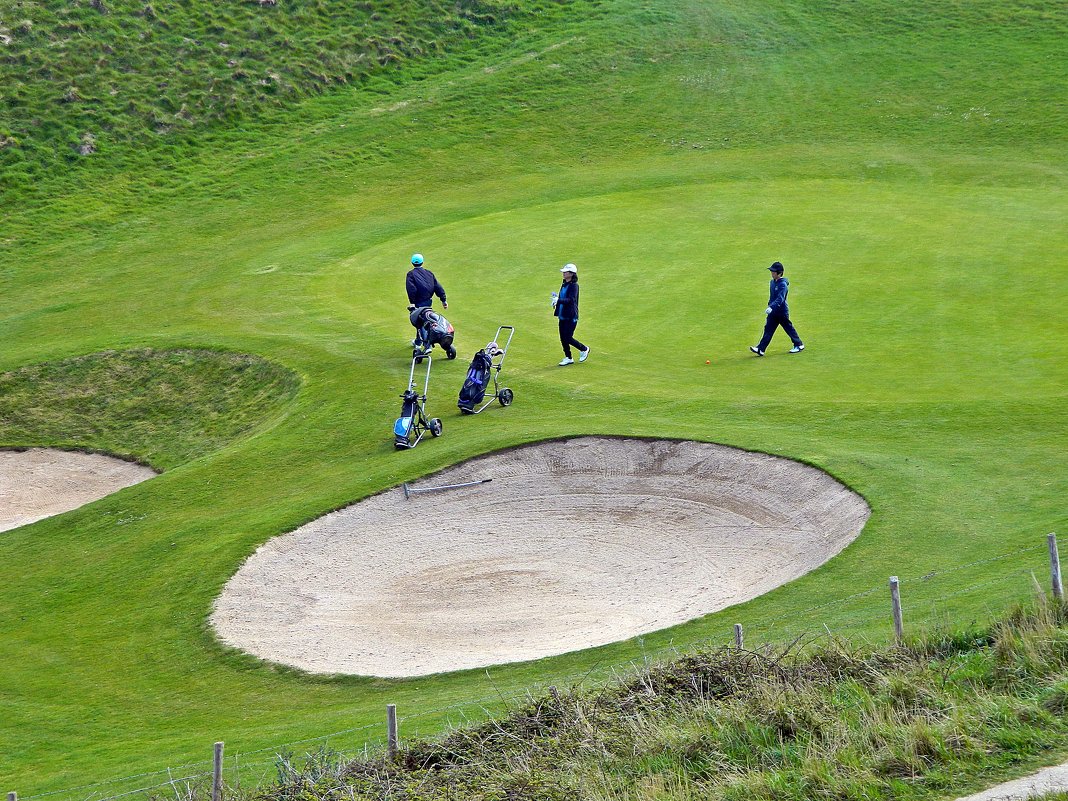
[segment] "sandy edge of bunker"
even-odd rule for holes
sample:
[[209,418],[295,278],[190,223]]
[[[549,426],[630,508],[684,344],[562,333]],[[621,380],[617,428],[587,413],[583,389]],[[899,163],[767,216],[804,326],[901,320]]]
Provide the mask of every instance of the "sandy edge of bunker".
[[223,642],[265,659],[315,673],[407,677],[534,659],[597,646],[672,626],[757,597],[822,565],[858,536],[871,511],[864,499],[821,470],[789,459],[714,444],[686,441],[583,437],[539,443],[477,457],[412,485],[418,487],[492,478],[492,482],[446,492],[406,495],[398,488],[366,499],[266,542],[243,564],[218,597],[210,620]]
[[107,455],[45,448],[31,448],[22,450],[0,450],[0,531],[9,530],[71,510],[158,475],[151,468]]

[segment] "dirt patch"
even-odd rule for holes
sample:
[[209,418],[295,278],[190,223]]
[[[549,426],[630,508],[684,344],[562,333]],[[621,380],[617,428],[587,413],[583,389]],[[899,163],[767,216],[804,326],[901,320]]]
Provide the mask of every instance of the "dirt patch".
[[154,477],[156,473],[150,468],[104,455],[36,448],[23,451],[0,451],[0,531],[12,529],[54,515],[69,511],[126,487]]
[[368,499],[268,542],[253,554],[224,588],[211,619],[223,641],[263,658],[317,673],[344,673],[391,677],[412,676],[532,659],[592,647],[675,625],[760,595],[806,573],[831,558],[856,537],[870,514],[866,501],[821,471],[789,460],[706,443],[582,438],[528,446],[470,460],[415,485],[425,486],[492,478],[491,484],[405,498],[400,488]]
[[1064,764],[1047,768],[1027,777],[1001,784],[979,793],[958,799],[958,801],[1018,801],[1025,799],[1044,797],[1053,793],[1068,791],[1068,762]]

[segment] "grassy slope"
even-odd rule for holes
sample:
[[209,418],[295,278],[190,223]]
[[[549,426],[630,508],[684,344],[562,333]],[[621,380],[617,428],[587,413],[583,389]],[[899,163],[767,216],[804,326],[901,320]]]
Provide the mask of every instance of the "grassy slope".
[[704,649],[665,663],[645,666],[634,676],[579,693],[559,692],[525,699],[504,716],[477,726],[464,727],[434,741],[407,744],[393,761],[379,753],[345,762],[323,753],[294,769],[281,770],[277,784],[263,794],[274,799],[327,798],[495,801],[505,797],[546,801],[673,801],[706,800],[913,799],[953,797],[960,791],[989,784],[1006,770],[1023,771],[1038,760],[1052,760],[1066,733],[1068,647],[1062,608],[1059,621],[1046,605],[984,629],[934,633],[903,646],[872,651],[842,639],[808,648]]
[[0,439],[8,446],[30,446],[44,442],[60,447],[95,450],[142,460],[158,469],[170,469],[219,449],[280,413],[280,407],[297,393],[300,378],[285,369],[257,357],[240,354],[189,350],[156,351],[144,349],[96,354],[27,367],[0,375]]
[[[44,208],[8,208],[1,327],[6,367],[106,348],[203,344],[261,353],[299,370],[307,382],[290,415],[271,431],[88,508],[5,535],[0,560],[16,579],[0,588],[0,634],[18,656],[0,670],[1,774],[23,794],[205,756],[213,738],[243,751],[377,721],[387,700],[410,712],[481,698],[632,657],[645,648],[723,634],[737,618],[759,639],[827,625],[874,634],[886,630],[880,595],[804,615],[801,610],[882,584],[891,572],[908,579],[1030,545],[1065,521],[1063,378],[1068,361],[1059,301],[1048,285],[1053,255],[1068,253],[1063,68],[1064,11],[1004,2],[981,15],[965,7],[881,4],[642,4],[617,0],[604,19],[553,28],[497,57],[413,84],[386,99],[346,91],[308,103],[297,126],[236,133],[164,172],[85,168]],[[816,575],[739,609],[645,639],[532,665],[402,683],[301,678],[219,650],[203,625],[212,598],[245,555],[266,538],[355,498],[487,449],[570,432],[696,437],[787,454],[829,469],[868,496],[875,512],[862,540]],[[406,254],[419,248],[447,284],[464,356],[501,321],[520,327],[511,367],[517,405],[469,423],[449,416],[463,364],[440,369],[433,399],[446,418],[446,436],[404,456],[390,453],[388,431],[404,372],[400,280]],[[1021,579],[931,601],[1006,575],[1007,565],[995,562],[924,582],[906,582],[911,620],[934,614],[983,615],[1027,588]],[[745,358],[744,348],[759,332],[766,263],[777,257],[790,267],[796,322],[811,346],[801,360]],[[559,373],[544,300],[566,258],[585,265],[583,335],[599,350],[581,370]],[[107,516],[119,503],[147,516],[117,531]],[[1042,568],[1040,550],[1009,565]],[[431,730],[443,717],[434,714],[408,725]]]
[[0,0],[0,163],[5,185],[25,188],[55,167],[75,164],[88,156],[115,164],[130,156],[130,145],[148,145],[177,157],[205,131],[290,110],[296,100],[344,85],[373,86],[387,80],[399,63],[427,70],[441,64],[443,54],[467,52],[476,41],[512,32],[568,5],[538,0],[518,4],[508,0],[398,0],[386,3],[303,0],[226,3],[120,0]]

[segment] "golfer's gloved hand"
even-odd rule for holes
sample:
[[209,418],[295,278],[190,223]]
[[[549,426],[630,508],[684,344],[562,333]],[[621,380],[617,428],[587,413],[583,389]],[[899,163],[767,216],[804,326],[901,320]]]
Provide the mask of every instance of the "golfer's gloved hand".
[[448,303],[444,301],[443,302],[443,307],[444,309],[448,309]]
[[765,313],[766,315],[770,315],[772,312],[773,310],[770,306],[765,309]]

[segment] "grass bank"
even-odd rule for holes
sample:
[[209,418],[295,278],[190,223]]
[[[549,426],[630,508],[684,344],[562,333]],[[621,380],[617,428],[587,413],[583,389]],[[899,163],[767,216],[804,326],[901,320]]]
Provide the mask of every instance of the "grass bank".
[[457,729],[440,739],[407,743],[393,760],[380,756],[345,761],[322,751],[305,760],[281,757],[279,781],[258,796],[273,799],[468,799],[485,801],[509,798],[586,801],[682,801],[692,799],[920,799],[953,797],[1052,761],[1065,752],[1068,704],[1068,619],[1062,608],[1044,603],[1018,610],[992,627],[927,633],[899,647],[877,649],[836,638],[748,650],[729,648],[697,651],[664,663],[641,666],[626,679],[583,691],[553,690],[478,726]]

